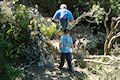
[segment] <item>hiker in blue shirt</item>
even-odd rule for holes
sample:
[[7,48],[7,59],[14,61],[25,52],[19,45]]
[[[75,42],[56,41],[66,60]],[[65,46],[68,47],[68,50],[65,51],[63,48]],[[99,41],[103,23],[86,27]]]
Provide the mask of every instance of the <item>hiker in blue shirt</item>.
[[53,20],[59,23],[58,24],[56,27],[59,33],[63,33],[65,28],[70,29],[70,24],[71,26],[73,22],[74,24],[74,18],[71,12],[67,9],[67,5],[65,4],[63,4],[61,5],[59,10],[57,10],[52,19]]
[[[60,64],[59,69],[63,69],[62,68],[64,65],[65,58],[66,59],[69,67],[69,71],[70,71],[74,70],[72,69],[71,58],[71,52],[75,51],[73,49],[74,48],[72,43],[73,43],[71,36],[70,38],[70,33],[69,29],[65,29],[64,31],[64,35],[62,36],[60,40],[59,49],[61,53],[61,60]],[[72,50],[71,49],[72,46]]]

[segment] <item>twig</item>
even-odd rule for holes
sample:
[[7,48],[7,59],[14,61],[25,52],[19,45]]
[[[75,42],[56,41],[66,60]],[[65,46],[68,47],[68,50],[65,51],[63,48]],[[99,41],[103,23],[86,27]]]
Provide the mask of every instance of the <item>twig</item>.
[[93,70],[91,71],[95,71],[100,74],[104,74],[102,72],[92,67],[89,67]]

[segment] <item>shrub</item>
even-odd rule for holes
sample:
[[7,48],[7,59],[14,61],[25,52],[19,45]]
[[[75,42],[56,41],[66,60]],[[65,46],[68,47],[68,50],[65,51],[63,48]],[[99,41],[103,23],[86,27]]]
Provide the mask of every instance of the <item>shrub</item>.
[[12,66],[7,64],[5,65],[4,66],[4,70],[0,75],[0,79],[3,80],[15,80],[16,78],[20,78],[22,75],[21,76],[22,72],[20,69],[12,67]]
[[9,7],[8,5],[4,4],[2,4],[0,9],[1,9],[0,14],[0,26],[1,24],[0,32],[0,36],[1,36],[0,40],[0,44],[2,48],[2,50],[5,56],[6,56],[13,59],[14,57],[14,59],[19,57],[25,54],[22,53],[24,53],[23,48],[24,48],[23,44],[24,46],[29,40],[29,34],[30,34],[28,26],[29,24],[30,19],[29,17],[29,13],[25,6],[21,4],[19,5],[14,6],[16,7]]
[[41,30],[43,31],[43,35],[47,35],[49,39],[50,39],[53,34],[56,33],[56,24],[54,23],[49,19],[47,19],[47,22],[51,24],[47,26],[43,25],[42,24]]

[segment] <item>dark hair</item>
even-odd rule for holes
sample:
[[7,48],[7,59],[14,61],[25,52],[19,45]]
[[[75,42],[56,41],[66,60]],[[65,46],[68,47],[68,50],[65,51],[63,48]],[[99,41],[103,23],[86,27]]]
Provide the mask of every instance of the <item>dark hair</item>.
[[70,30],[69,29],[65,29],[64,32],[66,34],[70,32]]

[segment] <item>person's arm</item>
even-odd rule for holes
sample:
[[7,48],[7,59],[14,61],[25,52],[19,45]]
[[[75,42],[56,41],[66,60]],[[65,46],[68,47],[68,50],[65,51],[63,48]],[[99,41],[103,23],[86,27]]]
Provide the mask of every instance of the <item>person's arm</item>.
[[72,28],[72,24],[74,23],[74,18],[71,12],[70,13],[70,23],[69,24]]
[[71,19],[70,22],[72,25],[74,23],[74,19]]
[[58,11],[57,10],[52,19],[52,21],[58,22],[59,20],[60,12]]
[[69,24],[72,28],[73,27],[74,19],[71,19]]
[[58,22],[58,19],[54,17],[51,19],[56,22]]
[[59,52],[60,52],[62,44],[60,40],[59,47]]
[[72,48],[71,52],[72,51],[71,53],[74,53],[74,47],[72,39],[72,37],[70,37],[70,47]]
[[74,45],[72,44],[71,43],[72,53],[74,53]]

